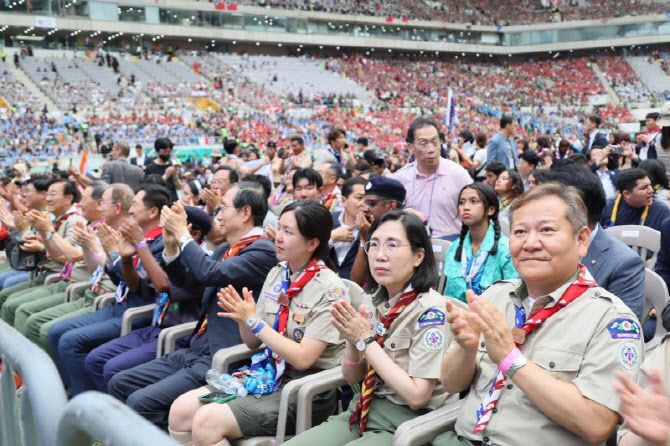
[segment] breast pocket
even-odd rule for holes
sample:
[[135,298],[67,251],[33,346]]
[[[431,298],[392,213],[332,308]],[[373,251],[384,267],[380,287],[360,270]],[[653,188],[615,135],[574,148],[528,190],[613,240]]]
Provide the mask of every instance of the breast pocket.
[[411,343],[411,337],[407,335],[408,336],[397,335],[399,336],[394,336],[386,340],[384,344],[385,349],[390,358],[396,362],[400,359],[405,358],[405,361],[408,361],[409,355],[408,351],[410,347]]
[[566,382],[571,382],[576,377],[582,362],[583,355],[572,351],[555,348],[539,348],[533,355],[532,361],[546,371],[556,378]]
[[263,304],[263,309],[265,323],[274,324],[276,316],[280,309],[281,305],[267,298]]

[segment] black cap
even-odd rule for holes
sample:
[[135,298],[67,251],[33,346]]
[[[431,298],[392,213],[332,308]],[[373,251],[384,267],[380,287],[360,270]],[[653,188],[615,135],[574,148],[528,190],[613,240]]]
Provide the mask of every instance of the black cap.
[[191,206],[186,206],[184,207],[187,217],[187,222],[191,224],[193,230],[200,230],[203,238],[210,232],[212,226],[210,218],[208,214],[203,210],[197,207]]
[[277,143],[273,141],[271,141],[267,143],[267,148],[277,148]]
[[373,176],[365,186],[365,194],[372,194],[404,203],[406,195],[406,188],[397,180],[382,176]]

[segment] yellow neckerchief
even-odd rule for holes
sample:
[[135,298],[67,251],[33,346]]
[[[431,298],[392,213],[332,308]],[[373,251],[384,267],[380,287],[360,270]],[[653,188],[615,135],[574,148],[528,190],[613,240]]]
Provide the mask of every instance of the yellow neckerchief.
[[[615,226],[616,219],[618,211],[618,209],[622,199],[622,194],[618,194],[618,196],[615,202],[613,209],[609,227]],[[644,226],[647,217],[649,212],[649,206],[645,206],[641,218],[639,225]]]

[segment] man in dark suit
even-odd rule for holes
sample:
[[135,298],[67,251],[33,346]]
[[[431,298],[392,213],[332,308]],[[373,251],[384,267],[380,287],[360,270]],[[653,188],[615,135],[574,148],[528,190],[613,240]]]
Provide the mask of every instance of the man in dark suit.
[[127,404],[154,424],[166,429],[168,423],[168,412],[173,401],[182,394],[206,384],[206,373],[210,369],[213,355],[220,349],[230,347],[242,343],[238,325],[234,320],[218,317],[217,291],[231,284],[241,295],[243,286],[252,291],[254,298],[258,299],[267,274],[277,263],[275,245],[265,238],[260,238],[263,234],[262,225],[268,206],[264,193],[255,184],[249,185],[242,182],[230,188],[222,200],[223,208],[219,215],[219,220],[226,228],[227,242],[219,245],[210,258],[191,238],[183,212],[164,209],[161,221],[164,229],[165,250],[163,256],[166,271],[170,280],[174,285],[186,288],[195,285],[206,286],[202,301],[200,319],[189,341],[188,347],[152,361],[117,374],[110,382],[108,387],[109,393]]
[[153,158],[146,157],[143,151],[143,147],[140,143],[135,146],[136,156],[130,159],[130,164],[140,167],[143,171],[145,167],[153,162]]
[[365,186],[368,181],[361,177],[354,177],[345,181],[341,193],[342,199],[341,203],[343,210],[332,213],[333,223],[333,230],[331,234],[330,247],[330,258],[338,268],[338,274],[341,278],[350,279],[352,268],[359,248],[361,235],[358,229],[357,222],[358,214],[365,212]]
[[130,146],[125,142],[118,142],[114,144],[112,152],[113,161],[104,164],[101,176],[101,179],[109,184],[118,183],[126,184],[135,190],[139,188],[140,183],[144,180],[144,171],[139,167],[131,165],[127,159],[130,153]]
[[585,139],[583,153],[588,153],[593,148],[605,148],[608,144],[608,137],[603,133],[599,132],[599,128],[601,124],[601,118],[597,115],[593,114],[588,116],[588,117],[584,124],[584,131]]
[[586,256],[581,259],[581,263],[585,266],[599,285],[621,299],[641,321],[645,299],[645,264],[638,254],[626,245],[608,234],[598,222],[602,215],[606,202],[604,189],[597,176],[575,165],[568,165],[559,169],[549,172],[545,181],[556,181],[577,188],[581,193],[588,211],[588,225],[591,232],[591,242]]
[[504,114],[500,120],[500,126],[501,130],[492,138],[487,147],[487,164],[496,161],[502,163],[508,169],[516,169],[518,160],[516,143],[513,138],[514,130],[514,117]]

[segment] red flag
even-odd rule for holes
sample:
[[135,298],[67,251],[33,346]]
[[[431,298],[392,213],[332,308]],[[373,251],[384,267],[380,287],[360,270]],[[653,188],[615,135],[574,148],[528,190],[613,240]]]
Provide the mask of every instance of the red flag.
[[386,18],[386,22],[393,22],[393,17],[394,16],[390,15]]
[[220,2],[220,1],[215,3],[215,9],[220,10],[226,9],[225,8],[226,6],[224,2]]
[[230,3],[229,5],[228,3],[228,7],[227,5],[228,10],[237,10],[237,4],[235,3]]
[[403,16],[402,18],[402,22],[408,22],[408,18],[407,16]]

